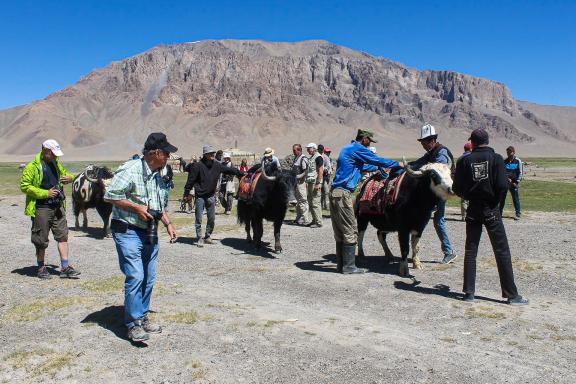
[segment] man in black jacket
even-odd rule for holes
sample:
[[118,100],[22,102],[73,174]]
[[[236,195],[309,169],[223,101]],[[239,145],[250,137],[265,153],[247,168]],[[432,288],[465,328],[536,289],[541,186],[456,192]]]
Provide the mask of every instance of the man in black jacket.
[[[219,178],[221,174],[228,174],[240,176],[244,173],[233,167],[228,167],[215,160],[215,155],[216,151],[209,145],[203,146],[203,158],[198,162],[193,164],[190,170],[184,192],[184,200],[191,200],[190,192],[193,187],[196,195],[195,210],[195,224],[197,239],[197,244],[200,248],[205,244],[212,244],[211,234],[214,228],[215,218],[215,205],[216,199],[215,195]],[[207,212],[207,224],[204,238],[201,237],[202,223],[202,216],[205,208]]]
[[483,225],[485,226],[495,255],[503,297],[507,298],[507,303],[513,305],[523,305],[528,304],[528,300],[519,295],[514,280],[510,251],[506,234],[499,208],[499,203],[503,194],[507,193],[508,185],[503,158],[488,146],[489,140],[488,133],[482,129],[477,129],[472,132],[471,139],[473,150],[471,154],[458,160],[453,185],[454,192],[462,198],[469,201],[466,218],[466,235],[464,269],[464,301],[474,302],[476,270],[476,258]]

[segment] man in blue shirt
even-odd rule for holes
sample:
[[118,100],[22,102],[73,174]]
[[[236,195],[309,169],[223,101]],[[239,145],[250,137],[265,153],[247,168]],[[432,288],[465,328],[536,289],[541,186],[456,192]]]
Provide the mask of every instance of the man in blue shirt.
[[[455,163],[452,155],[448,148],[437,142],[437,135],[434,127],[430,124],[425,124],[421,129],[421,136],[418,140],[426,151],[426,154],[417,160],[410,163],[412,169],[417,169],[428,163],[439,163],[446,164],[454,173]],[[445,222],[445,201],[439,199],[436,210],[433,217],[434,226],[437,234],[441,242],[441,248],[444,254],[444,258],[441,262],[444,264],[448,264],[454,261],[457,257],[456,253],[453,251],[452,246],[447,233]]]
[[376,142],[373,138],[373,133],[365,130],[358,130],[356,140],[343,147],[337,160],[336,171],[331,187],[329,198],[330,204],[331,219],[336,243],[337,271],[344,274],[350,274],[365,273],[365,269],[356,267],[355,256],[358,231],[356,219],[354,214],[352,194],[360,181],[362,171],[377,171],[377,167],[394,168],[404,167],[400,162],[379,157],[368,149],[371,142]]

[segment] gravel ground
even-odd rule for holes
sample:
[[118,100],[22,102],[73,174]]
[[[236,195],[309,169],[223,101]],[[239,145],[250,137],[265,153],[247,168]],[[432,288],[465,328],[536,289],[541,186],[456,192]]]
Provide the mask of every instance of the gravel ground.
[[[501,302],[497,271],[486,235],[479,253],[476,304],[460,302],[463,256],[449,266],[439,264],[441,247],[430,223],[420,244],[425,270],[412,271],[414,278],[397,277],[397,263],[385,267],[374,229],[368,230],[365,243],[370,273],[358,276],[343,276],[335,273],[332,233],[329,218],[320,230],[284,225],[283,230],[284,253],[275,258],[270,252],[255,252],[246,245],[233,217],[218,215],[215,236],[220,242],[202,249],[191,245],[192,214],[175,213],[171,216],[180,228],[180,242],[170,245],[163,236],[160,253],[158,276],[152,301],[153,317],[165,327],[161,335],[153,335],[147,345],[134,346],[126,340],[122,322],[122,280],[112,239],[95,239],[100,222],[95,212],[90,212],[89,231],[71,231],[71,262],[84,272],[79,280],[40,280],[35,277],[33,247],[29,241],[29,219],[23,216],[23,198],[13,197],[0,200],[0,244],[2,251],[0,291],[0,382],[135,382],[168,383],[206,382],[213,383],[416,383],[576,382],[575,363],[576,330],[574,293],[576,282],[574,253],[576,214],[528,213],[520,222],[506,220],[519,290],[532,301],[530,307],[510,307]],[[454,211],[449,211],[448,231],[457,252],[463,255],[464,225]],[[47,253],[48,263],[59,264],[53,241]],[[271,226],[266,227],[265,241],[273,241]],[[399,254],[396,240],[391,236],[392,252]]]

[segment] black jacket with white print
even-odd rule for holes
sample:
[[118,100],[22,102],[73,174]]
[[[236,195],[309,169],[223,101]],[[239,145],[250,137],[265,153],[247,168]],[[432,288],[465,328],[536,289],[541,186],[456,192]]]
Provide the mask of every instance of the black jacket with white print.
[[493,208],[498,207],[502,195],[506,194],[508,189],[507,175],[502,156],[498,154],[490,147],[482,146],[474,149],[470,155],[460,158],[457,163],[453,184],[453,189],[456,194],[471,203],[478,202],[484,203]]

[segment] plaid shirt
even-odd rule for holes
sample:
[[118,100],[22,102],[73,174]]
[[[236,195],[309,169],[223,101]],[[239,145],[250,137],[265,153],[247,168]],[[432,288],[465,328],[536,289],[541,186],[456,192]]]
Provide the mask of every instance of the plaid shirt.
[[[108,200],[128,200],[136,204],[148,206],[149,208],[160,211],[165,211],[168,204],[169,188],[162,178],[159,171],[152,172],[147,163],[143,160],[138,159],[128,161],[118,168],[114,175],[110,185],[106,188],[106,192],[104,198]],[[114,205],[112,213],[112,219],[120,220],[141,228],[147,228],[147,222],[142,220],[135,212],[119,208]]]

